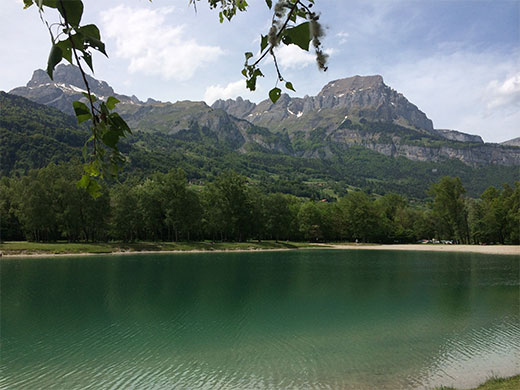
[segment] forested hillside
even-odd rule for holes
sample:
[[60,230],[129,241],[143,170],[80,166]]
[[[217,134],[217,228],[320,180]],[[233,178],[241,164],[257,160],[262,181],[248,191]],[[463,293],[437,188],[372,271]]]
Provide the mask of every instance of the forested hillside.
[[[216,133],[210,125],[203,126],[198,122],[187,122],[182,130],[170,133],[158,131],[136,131],[122,143],[121,150],[129,157],[119,180],[124,181],[133,177],[143,179],[157,172],[167,172],[171,169],[182,168],[190,182],[203,184],[211,182],[221,173],[232,170],[246,177],[266,192],[280,192],[316,199],[341,197],[350,189],[358,189],[382,195],[389,192],[395,192],[414,199],[424,199],[428,188],[441,177],[447,175],[460,177],[470,196],[476,197],[491,185],[499,187],[506,182],[512,185],[518,176],[518,168],[513,166],[487,165],[473,167],[456,160],[444,160],[437,162],[412,161],[406,158],[385,156],[360,145],[344,146],[329,144],[318,128],[307,137],[295,138],[290,141],[263,128],[251,125],[243,125],[239,122],[228,122],[237,136],[243,137],[242,141],[235,142],[222,130],[221,134]],[[77,162],[81,160],[81,149],[88,136],[88,131],[76,124],[76,119],[50,107],[37,104],[18,96],[2,93],[0,127],[2,176],[23,175],[30,169],[43,167],[52,162],[68,161],[75,157]],[[207,121],[220,120],[228,121],[226,116],[211,113],[209,107],[199,105],[207,114]],[[384,124],[367,124],[366,131],[375,131]],[[172,108],[167,107],[161,110],[177,115]],[[290,153],[284,153],[283,148],[290,149]]]
[[89,136],[86,128],[78,126],[75,118],[65,114],[54,108],[35,103],[27,99],[0,91],[0,175],[26,174],[29,169],[45,167],[50,162],[68,161],[72,158],[81,156],[81,148]]

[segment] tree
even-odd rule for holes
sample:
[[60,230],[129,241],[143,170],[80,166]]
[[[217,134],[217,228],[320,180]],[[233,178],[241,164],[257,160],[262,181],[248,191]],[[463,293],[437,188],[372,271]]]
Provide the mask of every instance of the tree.
[[289,198],[285,195],[278,193],[274,194],[269,194],[266,198],[264,204],[265,221],[267,234],[270,238],[274,238],[277,242],[280,239],[288,239],[290,233],[291,225],[296,222],[294,216],[291,211]]
[[23,240],[23,233],[21,225],[16,216],[12,206],[13,192],[13,185],[14,181],[5,176],[0,178],[0,242],[7,240]]
[[442,239],[454,240],[465,243],[469,243],[469,233],[467,219],[467,213],[464,196],[465,190],[459,177],[454,178],[445,176],[437,183],[433,184],[430,190],[430,194],[434,196],[432,208],[437,234]]
[[139,226],[141,223],[141,216],[139,212],[137,192],[133,186],[126,184],[122,184],[114,187],[110,192],[111,204],[111,232],[114,237],[126,241],[133,241],[139,238]]
[[346,225],[347,235],[353,240],[357,240],[365,242],[372,241],[380,241],[383,237],[381,230],[381,219],[377,209],[368,196],[363,192],[355,191],[357,192],[349,192],[344,198],[340,199],[339,206],[343,213],[347,226]]
[[73,178],[77,176],[81,168],[79,166],[51,164],[45,168],[38,170],[31,170],[28,175],[13,182],[11,196],[11,207],[22,226],[28,239],[36,241],[48,241],[63,238],[73,241],[83,238],[87,241],[101,240],[106,238],[110,204],[107,192],[95,199],[90,196],[84,191],[75,187]]
[[[76,101],[72,104],[79,123],[90,121],[92,135],[88,142],[92,147],[89,155],[86,148],[84,154],[89,157],[84,166],[84,173],[77,185],[87,190],[94,198],[101,195],[99,181],[105,174],[115,176],[126,159],[118,148],[119,139],[131,133],[130,128],[114,109],[119,100],[111,95],[106,101],[99,101],[91,92],[83,64],[93,71],[92,52],[97,51],[107,56],[99,28],[93,24],[83,24],[82,18],[84,7],[82,0],[23,0],[25,9],[36,4],[42,20],[46,25],[50,35],[52,43],[47,66],[47,72],[52,80],[55,67],[63,60],[77,65],[82,75],[86,90],[85,101]],[[284,79],[280,71],[274,49],[281,44],[298,46],[302,50],[308,51],[312,43],[319,69],[326,71],[327,55],[322,51],[321,40],[325,32],[319,22],[319,15],[312,10],[316,0],[279,0],[273,5],[273,0],[265,0],[266,6],[274,11],[269,32],[260,39],[260,53],[255,61],[252,52],[245,52],[245,62],[242,74],[246,79],[246,87],[252,91],[256,89],[257,78],[264,76],[259,66],[268,54],[272,57],[277,74],[277,82],[284,82],[285,88],[294,91],[292,83]],[[219,16],[221,23],[225,20],[231,21],[236,14],[247,10],[248,4],[246,0],[207,0],[211,9],[219,8]],[[59,23],[48,24],[44,16],[44,9],[55,9],[59,15]],[[281,89],[276,86],[269,91],[270,98],[274,104],[281,95]],[[188,0],[196,8],[199,0]]]
[[322,224],[322,218],[320,210],[314,201],[308,201],[302,205],[298,213],[299,230],[305,240],[310,241],[319,241],[323,239]]

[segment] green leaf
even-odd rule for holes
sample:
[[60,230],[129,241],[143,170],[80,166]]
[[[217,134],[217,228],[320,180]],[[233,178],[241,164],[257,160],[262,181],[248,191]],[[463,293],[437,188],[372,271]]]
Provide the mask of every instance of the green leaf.
[[112,96],[109,96],[106,102],[106,106],[107,106],[109,110],[113,110],[115,108],[116,104],[120,102],[118,99]]
[[57,46],[61,49],[62,53],[62,57],[70,63],[72,63],[72,47],[71,43],[69,39],[64,39],[66,40],[60,41],[55,45]]
[[100,164],[99,160],[95,160],[88,163],[89,164],[84,164],[83,167],[84,171],[90,176],[97,177],[100,175]]
[[101,197],[101,187],[94,178],[87,174],[84,174],[80,180],[76,183],[77,188],[82,188],[86,190],[91,196],[92,198],[97,199],[100,195]]
[[286,88],[295,92],[296,92],[291,82],[286,82],[285,86]]
[[88,185],[90,180],[90,175],[84,174],[81,178],[76,184],[77,187],[80,188],[87,188]]
[[246,61],[251,58],[253,57],[253,53],[251,52],[246,52],[245,55]]
[[85,51],[83,53],[83,57],[82,57],[86,64],[88,65],[92,72],[94,72],[93,68],[92,59],[92,55],[89,53]]
[[63,57],[62,55],[62,51],[60,47],[56,45],[53,45],[50,52],[48,60],[47,68],[47,72],[52,81],[53,77],[53,73],[56,66],[56,65],[60,63]]
[[23,0],[24,4],[24,9],[26,9],[30,7],[33,3],[33,0]]
[[270,98],[273,103],[276,103],[278,99],[279,99],[281,95],[281,91],[279,88],[275,87],[276,88],[271,89],[269,93],[269,96]]
[[62,16],[68,23],[74,27],[78,27],[80,23],[83,12],[83,4],[81,0],[65,0],[58,2],[57,7],[59,11]]
[[121,117],[118,113],[114,112],[109,115],[109,117],[111,124],[121,130],[121,135],[125,136],[124,135],[125,132],[132,133],[130,128],[128,125]]
[[57,8],[58,4],[57,4],[59,0],[38,0],[38,4],[39,8],[42,8],[42,5],[51,8]]
[[102,139],[103,143],[110,148],[115,149],[120,136],[117,131],[111,130],[110,130],[103,134]]
[[81,27],[76,31],[84,37],[84,41],[90,46],[107,56],[105,49],[105,44],[101,40],[100,34],[99,30],[97,26],[93,24],[89,24]]
[[82,92],[82,95],[86,98],[93,103],[97,101],[98,100],[96,96],[94,95],[90,95],[86,92]]
[[272,0],[265,0],[268,7],[270,10],[272,7]]
[[249,90],[254,91],[255,91],[256,87],[256,83],[258,75],[259,76],[263,76],[262,72],[259,69],[255,68],[250,77],[246,81],[246,86]]
[[97,50],[103,54],[108,57],[108,56],[105,50],[105,44],[100,40],[93,37],[85,37],[85,42],[91,47],[92,47]]
[[287,29],[284,33],[283,42],[287,44],[295,44],[304,50],[309,51],[309,44],[311,40],[310,27],[310,22],[305,22],[297,26]]
[[92,113],[91,115],[90,111],[87,106],[83,103],[79,101],[73,101],[73,107],[79,124],[92,118]]
[[81,27],[77,30],[79,34],[80,33],[85,37],[90,37],[99,40],[101,39],[99,30],[97,26],[93,24],[89,24]]
[[263,52],[268,45],[268,36],[266,35],[261,35],[261,52]]

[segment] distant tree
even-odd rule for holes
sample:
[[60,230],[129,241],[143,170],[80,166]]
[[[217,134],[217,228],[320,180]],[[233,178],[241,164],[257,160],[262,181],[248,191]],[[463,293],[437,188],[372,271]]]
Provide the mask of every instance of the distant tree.
[[15,214],[15,210],[12,206],[13,192],[13,186],[14,180],[4,176],[0,178],[0,242],[7,240],[23,240],[24,237],[21,224]]
[[429,193],[434,197],[432,208],[436,231],[441,239],[455,240],[462,243],[469,243],[469,234],[465,201],[465,191],[460,178],[446,177],[441,178],[439,182],[432,185]]
[[126,241],[133,241],[139,238],[139,232],[141,223],[142,223],[138,205],[138,195],[136,189],[132,186],[128,184],[116,185],[110,192],[111,204],[111,233],[114,238]]
[[520,183],[516,182],[514,191],[510,186],[506,184],[501,191],[494,187],[490,187],[486,189],[478,200],[472,200],[469,204],[469,222],[472,241],[476,243],[482,242],[487,243],[518,243],[520,240]]
[[137,186],[138,207],[144,236],[151,240],[159,240],[164,239],[165,225],[164,227],[165,214],[161,200],[161,190],[158,181],[150,179],[147,179],[141,184]]
[[384,240],[384,234],[381,228],[381,218],[375,205],[365,193],[357,191],[355,192],[350,192],[344,197],[340,199],[339,204],[347,224],[346,229],[351,240],[357,240],[365,242],[372,241],[379,241]]
[[322,216],[320,210],[317,205],[315,201],[308,201],[302,205],[298,213],[298,218],[299,228],[300,232],[305,240],[315,242],[323,240],[322,223]]
[[506,191],[509,195],[504,201],[507,212],[506,219],[506,231],[505,236],[506,242],[513,244],[520,244],[520,181],[515,182],[515,188],[510,191],[508,190]]
[[270,194],[265,198],[264,207],[266,230],[268,237],[273,238],[277,241],[281,239],[288,239],[291,232],[291,225],[296,223],[294,215],[291,211],[289,197],[279,193],[274,194]]
[[209,184],[204,196],[206,212],[205,218],[208,229],[213,235],[220,235],[221,239],[230,239],[238,241],[243,241],[250,237],[252,230],[252,224],[256,223],[252,219],[253,211],[253,207],[246,184],[246,178],[233,172],[227,172],[218,176],[215,182]]
[[88,241],[104,240],[107,236],[107,226],[110,207],[108,193],[95,199],[76,186],[73,179],[81,169],[79,166],[51,164],[47,167],[39,170],[31,170],[28,175],[17,180],[13,183],[11,203],[15,214],[20,222],[27,238],[36,241],[49,241],[63,238],[73,241],[81,239]]

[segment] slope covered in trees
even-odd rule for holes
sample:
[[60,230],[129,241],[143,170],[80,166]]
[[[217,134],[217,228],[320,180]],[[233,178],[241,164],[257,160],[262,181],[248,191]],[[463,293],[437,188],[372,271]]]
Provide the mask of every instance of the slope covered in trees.
[[0,175],[24,174],[31,168],[42,168],[51,162],[67,161],[74,157],[81,157],[81,148],[89,136],[86,128],[78,126],[75,118],[65,114],[54,108],[35,103],[27,99],[0,91],[0,154],[1,158]]
[[[444,175],[460,176],[469,196],[476,197],[491,185],[500,187],[504,182],[512,185],[517,177],[517,167],[495,166],[470,167],[457,160],[449,160],[438,162],[423,162],[386,156],[361,146],[340,147],[328,145],[318,130],[309,138],[295,139],[285,147],[294,149],[292,154],[286,154],[264,146],[270,143],[283,143],[283,136],[273,135],[266,129],[253,126],[247,128],[246,136],[261,141],[236,144],[229,142],[229,137],[213,133],[210,128],[193,123],[184,130],[169,134],[161,132],[136,132],[121,143],[120,148],[128,157],[128,162],[120,177],[121,182],[133,177],[143,179],[157,172],[167,172],[172,169],[182,168],[190,182],[209,183],[226,170],[233,170],[255,183],[265,192],[279,192],[312,198],[335,198],[345,194],[346,189],[356,188],[382,195],[389,192],[399,193],[411,198],[424,199],[429,186]],[[76,119],[49,107],[37,104],[18,96],[2,93],[0,97],[2,114],[0,120],[1,155],[2,161],[1,176],[24,175],[32,168],[41,168],[52,162],[80,160],[82,147],[88,136],[88,131],[76,124]]]

